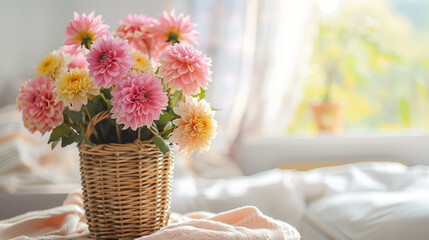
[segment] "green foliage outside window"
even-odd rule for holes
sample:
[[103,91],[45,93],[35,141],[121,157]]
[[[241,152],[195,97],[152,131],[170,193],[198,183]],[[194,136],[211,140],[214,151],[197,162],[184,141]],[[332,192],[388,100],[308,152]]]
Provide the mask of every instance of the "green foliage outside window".
[[410,19],[400,13],[387,1],[369,1],[347,2],[336,16],[320,20],[319,31],[315,44],[313,56],[302,103],[296,114],[294,124],[288,129],[289,133],[311,132],[316,131],[309,106],[311,102],[329,101],[342,104],[345,110],[346,132],[361,131],[400,131],[412,129],[429,130],[429,97],[428,93],[429,81],[429,29],[419,29],[414,26]]

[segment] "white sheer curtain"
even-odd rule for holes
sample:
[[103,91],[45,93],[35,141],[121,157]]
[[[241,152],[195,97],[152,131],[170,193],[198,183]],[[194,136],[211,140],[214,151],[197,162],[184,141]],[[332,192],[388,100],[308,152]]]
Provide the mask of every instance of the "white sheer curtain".
[[202,32],[200,39],[206,52],[213,60],[213,80],[210,84],[207,96],[213,107],[223,109],[216,113],[216,117],[219,122],[219,133],[213,145],[214,150],[226,153],[230,144],[234,142],[237,136],[262,135],[274,135],[281,134],[289,123],[300,98],[305,80],[305,74],[312,48],[316,27],[317,16],[316,1],[312,0],[295,1],[291,0],[238,0],[234,1],[218,0],[198,1],[194,0],[190,10],[193,21],[199,23],[198,30]]
[[256,40],[255,65],[253,71],[253,77],[249,95],[241,133],[245,135],[267,135],[272,136],[284,134],[286,128],[290,123],[291,119],[300,100],[312,48],[316,30],[317,12],[315,1],[308,0],[298,1],[288,0],[280,1],[259,1],[260,6],[258,28],[258,36]]

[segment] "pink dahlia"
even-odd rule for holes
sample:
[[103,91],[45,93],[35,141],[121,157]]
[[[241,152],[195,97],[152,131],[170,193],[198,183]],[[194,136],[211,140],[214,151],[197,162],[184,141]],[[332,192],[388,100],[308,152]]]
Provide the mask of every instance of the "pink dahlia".
[[196,24],[190,22],[190,18],[189,15],[185,17],[181,13],[177,19],[174,9],[169,14],[166,12],[159,16],[158,20],[155,20],[153,25],[150,29],[151,34],[155,37],[159,46],[159,51],[171,44],[170,42],[175,43],[183,42],[197,45],[196,38],[200,33],[194,30]]
[[78,68],[83,69],[87,68],[89,64],[88,63],[86,59],[85,55],[89,53],[89,49],[82,47],[80,47],[76,49],[74,46],[70,45],[66,45],[60,48],[64,54],[69,54],[71,57],[71,61],[68,66],[69,71],[71,69]]
[[62,43],[65,45],[73,45],[76,49],[80,46],[84,46],[89,49],[90,49],[92,43],[102,36],[111,34],[107,29],[110,27],[108,25],[102,24],[102,16],[98,15],[95,19],[94,17],[94,12],[92,12],[87,16],[83,13],[81,17],[76,11],[74,14],[74,20],[68,21],[68,25],[65,32],[66,40]]
[[147,126],[151,125],[154,120],[158,120],[161,114],[162,110],[166,109],[168,102],[167,95],[163,92],[163,88],[160,80],[151,74],[141,73],[137,73],[133,71],[116,86],[112,92],[113,97],[111,101],[112,105],[112,118],[116,119],[118,124],[124,124],[123,130],[129,127],[134,130],[135,130],[139,127],[146,125]]
[[172,47],[162,52],[159,61],[160,64],[159,75],[163,76],[166,83],[169,83],[178,90],[182,90],[185,95],[192,95],[198,93],[200,87],[205,89],[207,85],[207,81],[211,81],[211,73],[210,69],[211,63],[211,59],[209,58],[199,50],[195,50],[191,45],[183,44],[176,44]]
[[104,37],[95,41],[91,50],[86,56],[89,64],[89,75],[94,78],[94,83],[100,87],[109,88],[114,84],[118,83],[122,77],[126,76],[134,64],[134,60],[130,52],[130,48],[127,42],[117,37]]
[[25,108],[25,107],[29,105],[29,103],[28,101],[24,101],[25,95],[26,94],[24,90],[26,89],[26,84],[27,86],[28,80],[21,85],[21,86],[19,90],[17,99],[16,101],[17,105],[17,109],[20,111]]
[[155,47],[153,38],[149,31],[149,27],[154,23],[154,19],[145,15],[128,15],[124,20],[120,21],[120,24],[116,30],[115,35],[125,40],[137,50],[141,51],[147,55],[150,55],[154,51],[153,48]]
[[22,116],[24,124],[33,134],[36,130],[40,131],[42,135],[46,132],[51,130],[62,123],[63,119],[63,115],[62,113],[64,106],[62,101],[56,102],[55,82],[49,77],[40,77],[28,81],[23,84],[19,92],[17,100],[17,106],[20,111],[22,111]]

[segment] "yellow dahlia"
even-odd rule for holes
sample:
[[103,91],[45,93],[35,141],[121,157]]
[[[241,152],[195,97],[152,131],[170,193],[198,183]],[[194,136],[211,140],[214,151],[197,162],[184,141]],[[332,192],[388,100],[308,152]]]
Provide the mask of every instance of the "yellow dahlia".
[[45,56],[42,59],[39,63],[35,68],[36,76],[39,77],[44,76],[48,76],[55,80],[55,79],[59,78],[62,74],[66,73],[68,69],[68,65],[69,65],[71,61],[71,57],[67,54],[63,54],[61,51],[55,50],[53,52],[49,53]]
[[99,94],[100,92],[99,88],[95,85],[92,78],[88,76],[88,70],[76,68],[71,70],[67,73],[63,75],[58,79],[56,80],[57,88],[57,100],[62,100],[67,107],[68,105],[70,109],[75,111],[79,111],[82,105],[86,105],[89,99]]
[[174,120],[173,123],[176,127],[169,140],[170,142],[178,144],[181,150],[189,154],[193,151],[197,150],[201,152],[205,150],[207,151],[210,149],[211,141],[216,135],[217,122],[214,118],[215,113],[210,106],[205,100],[198,101],[198,99],[190,97],[186,97],[185,102],[179,103],[179,106],[173,109],[176,114],[180,115],[181,118]]
[[151,62],[148,56],[141,52],[142,51],[135,50],[134,52],[133,50],[132,56],[135,60],[134,66],[132,67],[132,71],[133,70],[140,73],[153,73],[153,70]]

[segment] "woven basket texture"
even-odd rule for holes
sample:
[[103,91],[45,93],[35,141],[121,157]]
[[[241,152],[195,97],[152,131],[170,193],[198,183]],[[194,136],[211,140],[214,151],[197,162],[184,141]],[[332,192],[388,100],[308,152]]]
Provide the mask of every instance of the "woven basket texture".
[[150,141],[143,141],[137,140],[133,143],[121,144],[103,144],[91,146],[83,142],[79,144],[81,181],[84,199],[84,207],[91,238],[98,239],[133,239],[156,232],[168,223],[170,212],[170,203],[172,180],[173,156],[171,152],[164,154]]
[[90,146],[84,143],[79,146],[81,159],[80,164],[82,187],[84,199],[84,206],[91,237],[95,239],[132,239],[156,232],[167,224],[170,212],[170,201],[172,178],[172,153],[162,154],[156,145],[145,142],[138,141],[130,144],[115,144]]

